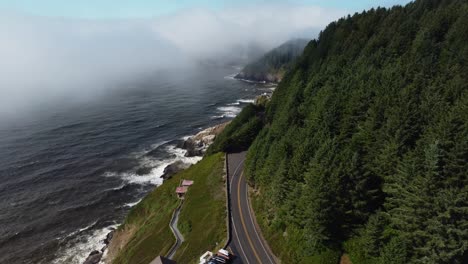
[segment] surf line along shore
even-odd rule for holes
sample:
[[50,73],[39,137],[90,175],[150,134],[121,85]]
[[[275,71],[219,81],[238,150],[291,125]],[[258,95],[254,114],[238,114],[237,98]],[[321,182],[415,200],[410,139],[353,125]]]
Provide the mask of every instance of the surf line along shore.
[[[231,121],[229,121],[205,129],[192,136],[183,138],[175,147],[185,150],[185,157],[202,157],[208,148],[213,142],[216,136],[220,134]],[[115,256],[115,251],[122,247],[126,243],[119,238],[114,236],[115,229],[114,227],[107,235],[103,243],[101,250],[94,250],[89,254],[84,263],[87,264],[110,263]],[[192,165],[191,163],[185,163],[181,160],[177,160],[166,166],[161,177],[164,180],[170,179],[174,175],[180,171],[186,169]],[[108,249],[112,248],[112,250]]]

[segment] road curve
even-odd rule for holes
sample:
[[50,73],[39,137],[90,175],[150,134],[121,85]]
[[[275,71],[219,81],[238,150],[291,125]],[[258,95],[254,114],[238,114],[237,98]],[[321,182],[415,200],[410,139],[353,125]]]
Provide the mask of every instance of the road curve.
[[246,180],[243,174],[243,170],[246,152],[236,153],[228,154],[228,170],[230,182],[231,215],[232,233],[232,238],[229,247],[237,257],[234,263],[257,264],[276,264],[277,262],[275,257],[272,253],[261,234],[250,206],[250,201],[248,195],[248,188]]

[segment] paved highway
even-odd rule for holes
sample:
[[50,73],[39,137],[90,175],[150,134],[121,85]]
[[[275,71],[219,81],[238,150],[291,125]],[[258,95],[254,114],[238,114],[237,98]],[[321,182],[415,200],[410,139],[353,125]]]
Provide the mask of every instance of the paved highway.
[[230,183],[231,215],[232,231],[232,238],[229,247],[237,257],[234,263],[257,264],[277,264],[276,259],[263,238],[259,229],[252,211],[250,205],[248,194],[248,188],[246,180],[243,174],[243,170],[246,152],[238,153],[228,154],[228,168]]

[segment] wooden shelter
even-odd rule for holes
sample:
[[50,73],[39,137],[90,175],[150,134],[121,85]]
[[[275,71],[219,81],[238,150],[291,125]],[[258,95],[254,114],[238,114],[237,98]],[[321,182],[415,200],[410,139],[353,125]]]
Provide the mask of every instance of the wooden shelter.
[[188,190],[188,187],[186,186],[179,186],[181,187],[176,187],[176,192],[179,198],[183,198],[185,194]]
[[184,180],[186,179],[183,180],[181,185],[184,186],[189,186],[193,185],[194,181],[190,180]]

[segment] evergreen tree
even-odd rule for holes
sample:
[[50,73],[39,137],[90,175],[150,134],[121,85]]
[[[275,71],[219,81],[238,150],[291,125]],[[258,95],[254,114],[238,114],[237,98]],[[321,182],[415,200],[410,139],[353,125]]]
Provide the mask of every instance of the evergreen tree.
[[379,8],[341,18],[327,26],[316,39],[310,42],[279,84],[265,110],[246,112],[234,120],[230,129],[213,144],[212,151],[229,150],[229,146],[246,148],[251,144],[247,157],[245,171],[251,185],[258,190],[253,197],[260,222],[268,239],[275,238],[275,249],[284,263],[318,263],[336,261],[336,255],[345,249],[355,262],[370,263],[467,263],[468,255],[468,47],[468,0],[416,0],[403,7]]

